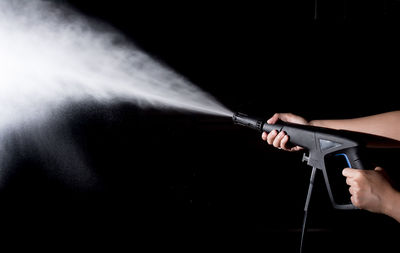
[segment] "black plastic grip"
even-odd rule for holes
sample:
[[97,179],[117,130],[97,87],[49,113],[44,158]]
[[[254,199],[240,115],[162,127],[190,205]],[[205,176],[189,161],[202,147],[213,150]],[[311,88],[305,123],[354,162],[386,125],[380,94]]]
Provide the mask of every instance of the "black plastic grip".
[[262,125],[262,130],[269,133],[270,132],[274,131],[272,130],[277,130],[279,132],[283,130],[281,129],[283,129],[285,125],[281,122],[277,122],[279,123],[273,124],[264,123],[263,127]]
[[279,121],[275,124],[264,123],[262,130],[268,133],[276,129],[279,132],[284,131],[289,137],[289,145],[300,146],[310,150],[315,148],[315,132],[307,126]]
[[342,150],[336,152],[326,154],[325,159],[325,165],[323,171],[325,181],[327,188],[328,194],[335,209],[340,209],[345,210],[358,209],[350,201],[351,196],[349,192],[349,187],[346,182],[346,178],[342,174],[343,169],[347,167],[364,170],[367,169],[373,169],[373,165],[369,163],[363,148],[359,147],[354,147]]
[[366,156],[365,151],[364,149],[357,147],[353,147],[355,148],[350,148],[346,150],[344,150],[344,152],[347,156],[349,160],[348,162],[351,164],[351,168],[359,169],[364,170],[369,170],[374,169],[372,165],[372,164],[365,162],[368,161],[369,161]]

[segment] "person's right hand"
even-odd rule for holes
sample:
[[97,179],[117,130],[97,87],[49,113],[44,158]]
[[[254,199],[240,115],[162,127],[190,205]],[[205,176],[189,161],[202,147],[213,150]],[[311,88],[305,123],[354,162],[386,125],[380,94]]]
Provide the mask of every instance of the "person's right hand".
[[[298,151],[304,148],[297,146],[289,146],[288,144],[290,137],[283,131],[278,133],[278,131],[274,130],[269,133],[265,132],[262,133],[262,139],[277,148],[287,151]],[[279,120],[286,122],[300,124],[304,125],[308,125],[309,123],[307,120],[300,116],[292,114],[293,113],[275,113],[271,118],[267,120],[268,125],[269,124],[274,124]]]

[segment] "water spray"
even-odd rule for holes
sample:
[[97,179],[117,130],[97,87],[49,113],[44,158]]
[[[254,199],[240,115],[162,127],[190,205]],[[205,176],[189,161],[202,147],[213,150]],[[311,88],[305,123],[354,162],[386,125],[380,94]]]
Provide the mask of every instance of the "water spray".
[[[66,136],[45,127],[53,128],[42,122],[64,120],[62,109],[75,106],[78,110],[81,104],[95,104],[110,105],[127,102],[140,108],[151,108],[226,116],[231,116],[231,112],[212,96],[166,65],[135,46],[133,42],[111,26],[103,22],[85,17],[61,1],[29,0],[7,0],[0,3],[0,139],[5,139],[14,132],[21,132],[21,129],[29,129],[30,135],[34,136],[43,147],[47,146],[55,140],[62,140]],[[83,169],[85,162],[81,161],[75,166],[69,166],[65,170],[69,173],[70,167],[79,168],[77,175],[85,175],[90,168]],[[62,152],[53,152],[54,156],[61,156],[59,160],[66,160]],[[0,151],[0,164],[4,159],[5,153]],[[0,168],[1,177],[6,166]],[[4,140],[0,145],[0,150],[3,150]]]

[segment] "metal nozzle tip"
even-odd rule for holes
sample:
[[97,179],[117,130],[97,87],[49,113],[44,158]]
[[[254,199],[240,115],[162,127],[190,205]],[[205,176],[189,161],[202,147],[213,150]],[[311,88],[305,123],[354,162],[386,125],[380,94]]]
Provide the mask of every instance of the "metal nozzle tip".
[[233,121],[237,121],[239,118],[244,117],[248,117],[246,114],[238,112],[234,113],[232,117]]

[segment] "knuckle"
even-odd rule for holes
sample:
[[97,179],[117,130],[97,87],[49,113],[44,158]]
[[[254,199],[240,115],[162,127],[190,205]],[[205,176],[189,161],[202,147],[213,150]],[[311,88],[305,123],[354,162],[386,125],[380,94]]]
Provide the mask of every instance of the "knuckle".
[[272,144],[275,138],[274,134],[273,133],[272,131],[269,135],[268,133],[267,140],[268,144]]
[[359,197],[357,196],[353,196],[352,198],[352,202],[356,207],[360,207],[361,205],[361,201]]
[[357,171],[357,173],[355,173],[354,178],[354,179],[358,181],[362,180],[364,176],[361,172]]

